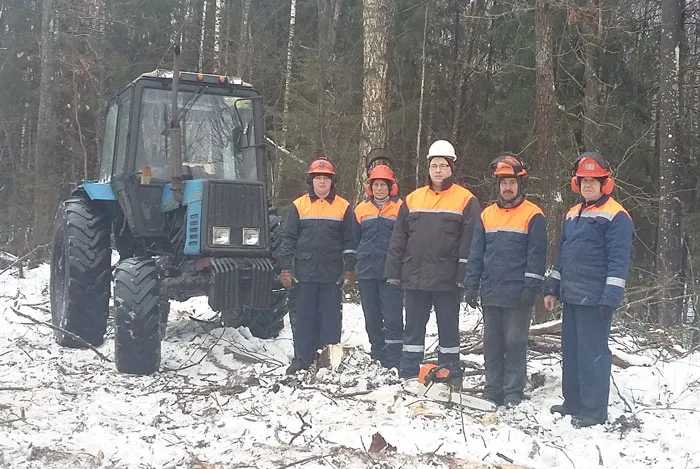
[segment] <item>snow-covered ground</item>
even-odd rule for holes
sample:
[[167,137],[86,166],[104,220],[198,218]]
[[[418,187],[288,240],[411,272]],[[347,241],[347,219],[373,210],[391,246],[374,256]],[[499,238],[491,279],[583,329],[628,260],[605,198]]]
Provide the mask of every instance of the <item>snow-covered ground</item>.
[[[621,339],[616,347],[637,365],[626,369],[614,368],[609,424],[582,430],[572,429],[568,418],[550,415],[549,406],[560,402],[560,367],[558,356],[532,356],[529,362],[529,374],[538,372],[545,377],[543,385],[528,391],[531,398],[515,410],[500,409],[495,415],[462,411],[401,394],[399,378],[369,361],[362,311],[358,305],[347,304],[344,308],[343,343],[358,347],[338,373],[323,369],[316,373],[287,378],[283,372],[292,355],[291,335],[288,326],[277,340],[261,340],[251,337],[247,330],[220,329],[203,321],[213,316],[203,297],[173,304],[160,373],[145,378],[118,374],[112,362],[103,360],[91,350],[62,349],[54,343],[51,330],[14,314],[12,306],[40,321],[48,321],[48,265],[26,272],[26,279],[18,280],[12,271],[0,275],[0,467],[29,468],[311,468],[527,467],[532,468],[700,468],[700,446],[696,442],[700,429],[700,352],[669,362],[655,359],[654,349],[641,356],[634,354],[633,340]],[[396,451],[371,452],[372,437],[378,432]],[[475,326],[479,313],[464,311],[462,319],[464,331]],[[108,359],[113,359],[112,331],[100,350]],[[435,323],[432,319],[427,344],[436,347]],[[462,358],[483,363],[481,355]]]

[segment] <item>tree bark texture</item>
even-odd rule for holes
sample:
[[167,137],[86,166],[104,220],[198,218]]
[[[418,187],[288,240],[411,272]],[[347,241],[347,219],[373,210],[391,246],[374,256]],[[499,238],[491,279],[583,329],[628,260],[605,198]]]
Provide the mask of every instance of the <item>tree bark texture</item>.
[[418,125],[416,141],[415,173],[415,187],[420,187],[420,170],[423,160],[421,156],[423,124],[423,119],[425,96],[426,61],[426,46],[428,27],[429,11],[430,3],[425,4],[423,35],[422,39],[421,60],[420,88],[419,95],[418,118]]
[[[281,146],[286,148],[289,129],[289,112],[293,63],[294,40],[296,23],[296,0],[290,0],[290,11],[289,28],[286,51],[285,82],[284,86],[283,99],[282,133]],[[282,176],[284,168],[284,157],[277,157],[273,196],[278,197],[280,193],[282,181]]]
[[680,66],[679,49],[680,34],[682,26],[680,2],[676,0],[663,0],[661,4],[661,25],[660,56],[668,59],[660,61],[659,92],[659,149],[660,155],[659,220],[657,250],[657,271],[661,292],[659,307],[660,322],[665,327],[676,323],[682,315],[682,302],[683,288],[681,277],[684,253],[682,244],[681,227],[682,208],[679,196],[682,185],[680,178],[681,155],[680,150],[679,70]]
[[250,62],[251,58],[250,49],[250,23],[249,16],[250,14],[251,0],[242,0],[241,23],[240,38],[239,40],[237,58],[237,65],[235,75],[243,78],[249,81],[251,80],[251,66]]
[[[559,198],[557,192],[556,175],[559,165],[557,160],[556,141],[556,103],[553,58],[552,25],[552,6],[550,0],[536,0],[535,24],[536,48],[536,107],[535,112],[537,144],[537,160],[532,162],[531,169],[537,171],[530,180],[531,188],[534,192],[541,194],[543,202],[543,209],[547,215],[548,225],[548,259],[554,259],[561,229],[561,204],[557,202]],[[534,316],[535,324],[545,321],[549,316],[543,309],[537,308]]]
[[37,121],[36,151],[34,161],[34,210],[33,245],[36,246],[47,242],[51,232],[51,223],[54,207],[57,197],[57,189],[54,175],[59,172],[53,146],[56,140],[56,122],[53,114],[54,98],[53,92],[55,29],[55,23],[56,14],[53,0],[43,0],[41,30],[41,74],[39,90],[40,94]]
[[388,41],[391,19],[391,11],[390,0],[364,0],[363,7],[363,48],[364,52],[363,61],[363,94],[361,138],[359,148],[359,161],[357,166],[356,187],[356,201],[361,201],[366,181],[366,157],[372,148],[385,147],[387,140],[387,116],[388,104],[387,97]]

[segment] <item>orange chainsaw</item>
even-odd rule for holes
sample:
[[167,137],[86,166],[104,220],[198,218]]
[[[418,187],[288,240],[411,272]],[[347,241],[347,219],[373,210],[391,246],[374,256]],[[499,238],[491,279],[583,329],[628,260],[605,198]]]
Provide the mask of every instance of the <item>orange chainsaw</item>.
[[453,404],[478,411],[487,412],[495,412],[498,408],[493,402],[462,392],[462,383],[461,376],[452,376],[447,365],[438,365],[429,363],[421,365],[418,378],[410,379],[405,382],[403,387],[405,392],[417,396],[445,404]]

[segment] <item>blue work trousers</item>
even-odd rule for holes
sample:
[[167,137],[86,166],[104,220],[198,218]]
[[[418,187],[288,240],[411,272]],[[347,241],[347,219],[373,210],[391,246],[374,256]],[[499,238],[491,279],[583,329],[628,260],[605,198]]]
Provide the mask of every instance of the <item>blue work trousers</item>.
[[562,351],[563,359],[562,388],[564,399],[564,406],[573,413],[577,413],[601,423],[606,422],[609,393],[612,355],[608,347],[608,340],[611,324],[611,317],[600,317],[599,306],[586,306],[564,303],[562,323]]
[[449,291],[432,291],[407,289],[405,293],[406,319],[404,334],[403,351],[400,366],[400,377],[405,378],[417,377],[424,358],[426,326],[430,316],[431,309],[434,305],[437,321],[439,338],[438,365],[447,365],[451,373],[459,374],[461,372],[459,364],[459,348],[460,344],[459,327],[459,317],[461,292],[456,288]]
[[295,356],[308,366],[314,362],[316,350],[330,344],[336,344],[340,342],[342,325],[341,292],[339,285],[334,282],[301,282],[296,285],[296,325],[293,332]]
[[492,306],[483,306],[484,332],[484,352],[486,383],[484,393],[502,400],[505,396],[514,396],[522,399],[526,379],[527,342],[532,309],[508,308]]
[[398,286],[389,284],[383,279],[360,279],[358,283],[365,320],[366,329],[371,347],[371,358],[381,361],[384,366],[398,368],[401,357],[403,340],[403,290]]

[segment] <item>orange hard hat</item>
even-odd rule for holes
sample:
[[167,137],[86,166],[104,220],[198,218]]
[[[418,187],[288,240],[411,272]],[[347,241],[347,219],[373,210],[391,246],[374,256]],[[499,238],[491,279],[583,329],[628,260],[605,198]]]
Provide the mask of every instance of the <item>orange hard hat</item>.
[[498,158],[491,163],[491,166],[493,171],[493,175],[497,177],[514,177],[519,178],[527,175],[526,166],[513,155],[506,155]]
[[375,180],[383,180],[390,181],[392,184],[396,182],[394,174],[392,169],[387,165],[381,164],[375,166],[370,172],[368,176],[368,180],[370,184]]
[[313,175],[321,175],[323,174],[335,177],[336,173],[333,166],[327,158],[323,157],[319,157],[319,158],[313,161],[309,167],[308,174]]
[[575,164],[574,175],[581,178],[587,177],[598,178],[605,178],[611,176],[611,172],[608,164],[599,153],[587,152],[580,155]]

